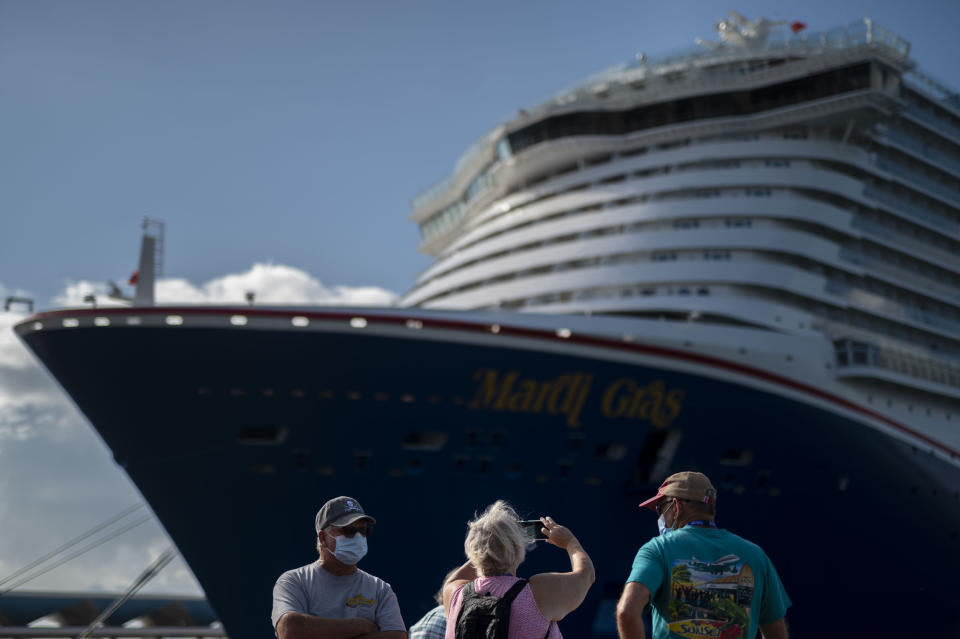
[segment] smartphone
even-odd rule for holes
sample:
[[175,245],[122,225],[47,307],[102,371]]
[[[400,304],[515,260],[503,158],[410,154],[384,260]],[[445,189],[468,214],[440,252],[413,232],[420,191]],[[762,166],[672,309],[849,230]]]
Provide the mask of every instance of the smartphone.
[[543,524],[540,520],[527,520],[518,522],[525,535],[528,539],[536,541],[547,539],[547,536],[542,532]]

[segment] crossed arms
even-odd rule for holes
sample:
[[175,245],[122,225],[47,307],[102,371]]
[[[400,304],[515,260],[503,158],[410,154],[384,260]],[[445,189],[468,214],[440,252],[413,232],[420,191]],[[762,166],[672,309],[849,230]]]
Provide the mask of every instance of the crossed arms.
[[278,639],[407,639],[407,632],[398,630],[390,631],[380,631],[378,626],[370,620],[359,618],[323,618],[299,612],[286,612],[279,620],[276,627]]

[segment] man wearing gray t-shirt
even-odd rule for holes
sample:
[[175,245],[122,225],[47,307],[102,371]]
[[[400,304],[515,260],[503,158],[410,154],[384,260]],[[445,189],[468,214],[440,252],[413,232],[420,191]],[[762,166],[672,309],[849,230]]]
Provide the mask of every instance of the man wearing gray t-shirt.
[[316,517],[317,547],[320,557],[316,562],[286,572],[278,579],[273,592],[272,622],[279,639],[352,639],[358,637],[384,639],[408,639],[396,597],[388,583],[357,568],[356,564],[367,553],[367,537],[376,521],[362,510],[357,500],[347,497],[339,497],[329,501],[321,508]]

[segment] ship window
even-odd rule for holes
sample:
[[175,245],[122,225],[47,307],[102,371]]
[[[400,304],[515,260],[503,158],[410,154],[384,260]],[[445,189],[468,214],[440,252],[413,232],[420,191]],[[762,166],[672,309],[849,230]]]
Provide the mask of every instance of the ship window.
[[625,458],[628,451],[628,445],[621,443],[605,443],[596,445],[594,452],[594,458],[599,459],[603,459],[611,461],[619,461]]
[[466,432],[467,445],[471,447],[476,446],[479,441],[480,431],[475,429],[468,429]]
[[677,260],[677,254],[673,252],[669,253],[655,253],[651,255],[651,260],[656,262],[675,261]]
[[[649,104],[622,111],[597,110],[562,113],[541,120],[517,130],[507,136],[513,153],[518,153],[526,148],[549,140],[579,135],[623,135],[634,131],[710,118],[744,116],[870,87],[870,66],[867,62],[801,78],[748,90],[735,91],[671,100],[669,109],[664,108],[664,103]],[[804,139],[808,135],[806,130],[794,129],[783,133],[787,139]],[[678,77],[682,74],[668,74],[667,78]]]
[[167,325],[173,326],[178,326],[182,325],[184,321],[182,316],[176,315],[168,315],[165,319]]
[[568,439],[568,450],[571,452],[576,452],[580,450],[582,443],[586,436],[582,433],[571,433]]
[[94,320],[94,325],[100,327],[110,326],[110,319],[106,317],[96,317]]
[[275,473],[275,468],[273,464],[255,464],[250,466],[251,472],[262,475],[269,475]]
[[62,323],[63,327],[69,328],[78,327],[79,325],[79,320],[75,318],[63,318]]
[[408,433],[403,440],[402,447],[404,450],[415,451],[439,451],[443,449],[447,441],[448,437],[447,433],[443,432],[419,431]]
[[243,326],[247,325],[248,321],[247,317],[243,315],[233,315],[230,319],[230,324],[236,326]]
[[308,449],[298,449],[293,451],[295,467],[299,470],[305,470],[312,455],[312,451]]
[[292,325],[299,327],[304,327],[309,325],[309,319],[304,316],[293,316],[291,320]]
[[369,465],[370,460],[372,456],[372,451],[366,450],[353,450],[354,465],[357,470],[361,470],[366,469]]
[[453,457],[454,468],[456,472],[462,472],[466,470],[467,465],[469,461],[469,457],[460,455]]
[[762,490],[768,488],[772,475],[772,471],[768,470],[762,470],[757,473],[756,480],[756,487]]
[[419,475],[423,473],[423,469],[424,465],[422,461],[423,460],[415,459],[416,458],[407,460],[406,473],[408,475]]
[[750,449],[728,449],[723,452],[719,462],[722,466],[743,467],[748,466],[752,461],[754,452]]
[[126,318],[126,323],[129,325],[133,326],[140,325],[141,323],[141,318],[139,317],[134,316],[130,316]]
[[682,432],[678,430],[671,430],[667,431],[657,430],[648,434],[637,458],[636,467],[633,478],[633,484],[648,485],[659,479],[666,477],[682,436]]
[[350,319],[350,326],[354,328],[363,328],[367,326],[367,320],[362,317],[355,317]]
[[289,429],[285,427],[249,427],[241,430],[237,436],[236,440],[238,444],[247,445],[279,445],[285,442],[289,433]]

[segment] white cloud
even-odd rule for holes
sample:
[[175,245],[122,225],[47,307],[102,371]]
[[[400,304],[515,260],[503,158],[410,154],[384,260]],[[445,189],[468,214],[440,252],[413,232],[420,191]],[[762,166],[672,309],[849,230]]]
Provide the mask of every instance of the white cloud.
[[[388,306],[394,304],[398,297],[395,293],[375,286],[327,286],[305,271],[289,266],[270,263],[257,263],[245,272],[221,276],[199,285],[182,278],[161,278],[156,285],[157,304],[246,304],[246,292],[254,292],[256,304],[350,305],[359,306]],[[95,295],[99,305],[116,304],[107,299],[108,287],[106,283],[82,281],[69,283],[65,290],[53,300],[56,306],[82,306],[88,304],[83,299],[89,295]]]
[[[75,536],[143,499],[113,459],[110,452],[68,397],[14,333],[13,326],[27,316],[24,308],[0,314],[0,545],[0,579]],[[159,280],[156,295],[160,304],[193,303],[245,303],[246,291],[254,291],[257,304],[346,305],[392,305],[398,296],[379,287],[327,286],[303,270],[283,265],[258,262],[245,272],[219,277],[199,285],[178,277]],[[121,591],[171,543],[159,523],[152,520],[24,586],[29,589]],[[158,575],[146,589],[156,592],[199,593],[200,589],[185,563],[178,558]],[[101,306],[117,304],[107,298],[108,283],[79,281],[69,283],[53,301],[56,306],[86,306],[85,297],[93,294]],[[0,298],[28,293],[10,291],[0,282]]]
[[93,282],[83,280],[75,282],[69,282],[63,291],[52,300],[55,306],[62,307],[89,306],[88,296],[94,296],[98,306],[110,307],[125,306],[125,302],[112,299],[108,297],[109,285],[103,282]]
[[[113,461],[108,450],[68,398],[15,335],[12,327],[27,316],[22,312],[0,312],[0,521],[3,527],[0,548],[0,579],[132,504],[143,503],[140,495]],[[140,526],[50,572],[23,585],[22,589],[123,591],[170,542],[155,518]],[[164,569],[147,589],[195,595],[202,592],[186,565],[179,558]],[[131,522],[149,512],[148,507],[127,518]],[[16,583],[12,581],[0,587],[0,591]],[[121,527],[121,523],[102,534]],[[0,295],[6,290],[0,283]]]

